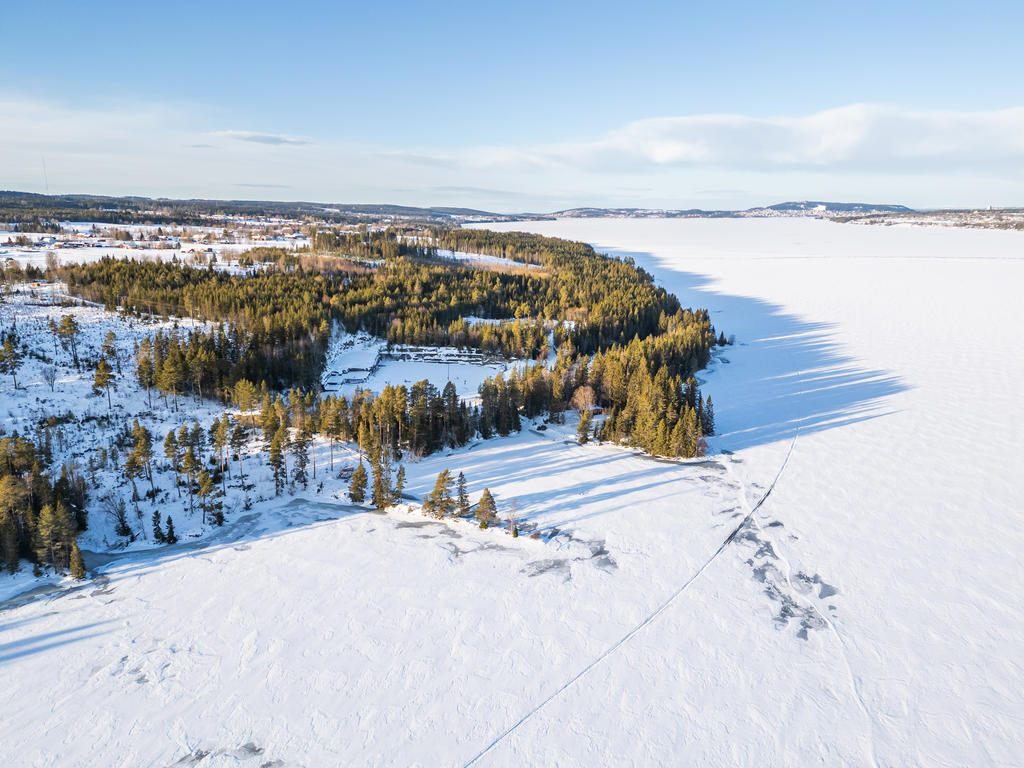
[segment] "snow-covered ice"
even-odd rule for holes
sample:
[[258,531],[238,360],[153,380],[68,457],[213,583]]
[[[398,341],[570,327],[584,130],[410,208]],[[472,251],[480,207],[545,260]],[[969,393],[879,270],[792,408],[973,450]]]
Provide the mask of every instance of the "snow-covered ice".
[[202,541],[114,557],[84,584],[0,610],[0,744],[30,765],[246,764],[597,765],[1019,765],[1024,717],[1021,491],[1024,356],[1019,349],[1024,238],[1011,232],[852,227],[811,220],[572,220],[508,226],[579,239],[636,259],[686,304],[709,307],[716,328],[736,337],[701,378],[715,402],[719,431],[707,460],[664,462],[607,445],[575,445],[573,422],[484,442],[408,464],[410,495],[425,493],[442,467],[465,471],[474,500],[488,486],[505,515],[514,503],[523,536],[430,520],[405,510],[376,515],[312,493],[261,503]]

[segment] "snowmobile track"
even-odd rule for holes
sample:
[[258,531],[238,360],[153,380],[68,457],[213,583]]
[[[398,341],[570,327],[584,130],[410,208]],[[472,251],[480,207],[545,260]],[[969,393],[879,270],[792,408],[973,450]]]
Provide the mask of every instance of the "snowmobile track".
[[793,438],[786,455],[778,471],[772,481],[759,500],[742,519],[716,550],[701,566],[695,573],[691,576],[659,606],[621,638],[543,700],[532,708],[479,752],[464,764],[464,768],[472,766],[553,700],[562,694],[660,615],[710,566],[749,521],[770,495],[786,467],[793,452],[799,432]]

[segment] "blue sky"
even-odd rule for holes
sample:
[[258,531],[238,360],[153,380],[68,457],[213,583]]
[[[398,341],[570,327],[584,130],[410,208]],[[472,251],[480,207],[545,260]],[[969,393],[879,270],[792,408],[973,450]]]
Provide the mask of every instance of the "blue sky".
[[1024,104],[1023,3],[522,3],[497,5],[480,3],[43,3],[8,0],[0,17],[0,187],[36,190],[464,205],[499,210],[547,210],[575,205],[605,205],[737,207],[789,198],[863,199],[923,206],[1024,204]]

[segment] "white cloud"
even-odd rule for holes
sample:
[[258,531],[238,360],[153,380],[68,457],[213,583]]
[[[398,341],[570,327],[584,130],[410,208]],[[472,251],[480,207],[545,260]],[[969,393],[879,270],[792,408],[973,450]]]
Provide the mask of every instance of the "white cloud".
[[311,141],[304,139],[281,134],[272,134],[249,131],[233,130],[221,130],[213,133],[213,135],[240,141],[270,145],[293,145],[298,146],[311,144]]
[[99,108],[81,108],[0,95],[0,187],[43,191],[42,159],[45,155],[51,191],[182,196],[230,197],[241,188],[287,189],[300,199],[463,205],[511,210],[547,210],[578,205],[602,205],[739,207],[790,198],[847,199],[939,206],[1024,203],[1024,108],[973,112],[912,111],[889,106],[854,104],[807,115],[768,117],[714,114],[636,120],[597,138],[537,146],[480,146],[440,150],[410,140],[405,147],[361,145],[342,141],[223,127],[224,116],[204,107],[146,104]]
[[762,118],[727,114],[655,118],[631,122],[597,140],[524,149],[504,148],[470,150],[461,154],[465,165],[509,168],[570,167],[597,172],[636,172],[668,167],[709,167],[739,170],[875,170],[940,171],[955,167],[987,169],[1004,162],[1024,163],[1024,107],[984,112],[923,112],[871,105],[857,104],[797,117]]

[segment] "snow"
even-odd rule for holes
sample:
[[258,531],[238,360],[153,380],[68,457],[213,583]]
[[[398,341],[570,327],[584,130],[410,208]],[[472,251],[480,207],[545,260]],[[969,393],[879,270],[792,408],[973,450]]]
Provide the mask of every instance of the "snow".
[[496,266],[503,266],[521,269],[542,269],[541,265],[512,260],[507,258],[484,254],[438,249],[436,254],[442,258],[466,262],[468,264],[490,268]]
[[[44,269],[48,252],[52,252],[62,264],[73,263],[92,263],[106,257],[118,259],[130,258],[141,261],[167,261],[173,258],[187,264],[198,258],[206,259],[203,251],[208,248],[217,254],[216,269],[242,275],[246,270],[240,267],[234,255],[259,247],[297,249],[309,242],[286,239],[274,239],[225,243],[173,243],[165,240],[158,245],[140,241],[117,243],[101,235],[84,240],[65,246],[58,244],[70,241],[67,235],[56,236],[31,233],[0,231],[0,262],[10,259],[25,267],[30,265]],[[14,245],[13,240],[23,234],[36,244],[31,246]],[[92,230],[92,223],[77,223],[68,227],[83,232]],[[132,230],[136,235],[156,227],[129,226],[117,228]],[[55,237],[58,243],[50,244],[40,238]]]
[[[710,308],[716,328],[736,337],[703,376],[703,391],[713,396],[720,433],[707,460],[664,462],[608,445],[575,445],[575,419],[406,463],[410,497],[427,492],[442,467],[465,472],[474,502],[488,486],[506,515],[514,502],[523,536],[513,539],[499,525],[483,532],[465,521],[436,523],[405,507],[382,515],[347,505],[338,483],[256,503],[223,526],[177,546],[91,557],[91,580],[23,603],[0,603],[0,743],[31,765],[233,764],[259,756],[252,764],[590,765],[609,764],[794,765],[1019,765],[1024,702],[1020,481],[1024,408],[1019,401],[1022,256],[1020,234],[995,231],[849,227],[807,219],[727,220],[574,220],[508,225],[585,241],[633,257],[686,303]],[[28,395],[4,391],[1,414],[24,407]]]
[[326,392],[351,398],[356,389],[366,389],[378,393],[388,384],[409,386],[426,379],[441,391],[449,380],[455,385],[459,396],[466,401],[479,400],[478,389],[487,378],[509,373],[513,367],[523,368],[529,362],[522,360],[507,360],[482,353],[476,350],[450,347],[419,347],[407,345],[388,345],[387,341],[362,332],[353,334],[334,328],[321,381]]

